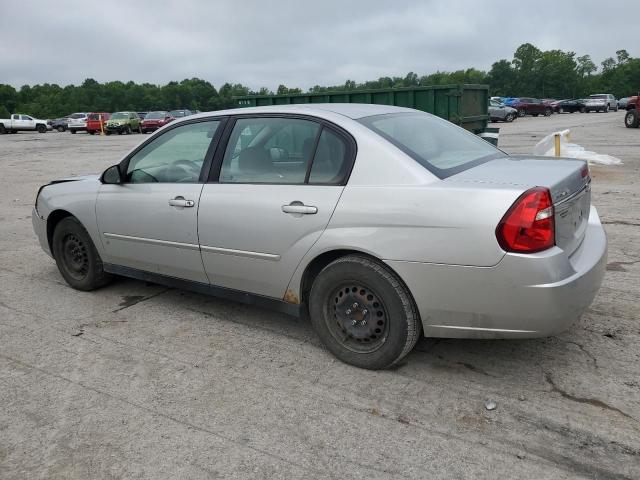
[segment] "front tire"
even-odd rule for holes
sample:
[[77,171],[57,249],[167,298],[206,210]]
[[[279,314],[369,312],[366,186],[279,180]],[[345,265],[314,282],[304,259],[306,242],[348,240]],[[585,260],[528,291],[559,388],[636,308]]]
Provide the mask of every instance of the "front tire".
[[58,132],[63,133],[65,130],[66,129],[62,126],[58,126],[57,129]]
[[413,348],[421,334],[422,328],[418,313],[410,294],[400,279],[384,265],[368,257],[357,255],[349,255],[336,260],[320,271],[313,284],[309,299],[311,323],[325,346],[341,361],[361,368],[372,369],[388,368],[401,361]]
[[66,217],[59,222],[54,231],[52,242],[52,249],[59,271],[67,283],[76,290],[90,291],[105,285],[111,280],[112,276],[104,271],[102,261],[88,233],[75,217]]
[[640,117],[635,109],[632,109],[627,112],[625,116],[625,126],[628,128],[638,128],[640,125]]
[[514,119],[515,118],[513,113],[508,113],[505,117],[505,119],[504,120],[509,123],[513,121]]
[[524,117],[526,114],[526,110],[524,109],[520,109],[522,110],[518,110],[518,116],[520,117]]
[[544,112],[544,115],[548,117],[549,116],[551,116],[552,112],[553,111],[549,108],[546,108]]
[[47,133],[47,127],[45,125],[39,124],[36,128],[37,132],[40,133]]
[[78,132],[74,129],[70,129],[70,131],[72,134],[76,134]]

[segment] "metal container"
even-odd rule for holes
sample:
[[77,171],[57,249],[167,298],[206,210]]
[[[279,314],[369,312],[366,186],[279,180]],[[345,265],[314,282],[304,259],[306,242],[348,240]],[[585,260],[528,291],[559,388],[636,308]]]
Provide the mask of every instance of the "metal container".
[[237,107],[243,107],[294,104],[335,103],[358,103],[392,105],[417,109],[433,114],[450,121],[474,133],[479,134],[485,131],[489,118],[488,110],[489,98],[489,85],[462,84],[460,85],[445,85],[363,90],[333,91],[318,93],[293,94],[289,95],[259,95],[234,97]]

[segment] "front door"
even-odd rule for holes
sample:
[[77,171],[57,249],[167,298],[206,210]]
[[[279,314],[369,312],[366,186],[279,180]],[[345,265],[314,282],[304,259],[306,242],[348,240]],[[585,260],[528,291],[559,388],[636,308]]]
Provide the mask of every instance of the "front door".
[[199,233],[203,262],[211,284],[282,299],[289,281],[301,259],[326,228],[343,190],[355,150],[349,148],[349,138],[328,126],[303,118],[239,117],[233,127],[220,164],[218,182],[205,184],[200,200],[199,215]]
[[197,227],[198,206],[202,187],[201,174],[205,160],[211,157],[220,120],[204,120],[180,125],[168,130],[148,143],[121,164],[121,168],[125,175],[125,183],[118,185],[102,185],[98,195],[96,210],[98,225],[106,253],[105,262],[139,269],[174,277],[208,283],[200,255]]

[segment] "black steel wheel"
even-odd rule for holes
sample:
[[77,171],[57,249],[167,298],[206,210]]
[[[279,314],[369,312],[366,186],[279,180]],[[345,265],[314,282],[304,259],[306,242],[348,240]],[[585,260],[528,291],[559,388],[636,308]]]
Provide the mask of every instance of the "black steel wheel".
[[65,217],[55,226],[52,242],[52,252],[60,272],[67,283],[75,289],[87,291],[100,287],[108,283],[112,276],[104,272],[102,261],[88,233],[75,217]]
[[335,356],[344,362],[361,368],[382,369],[396,364],[410,352],[421,334],[422,329],[416,307],[406,287],[398,277],[383,264],[369,257],[354,254],[339,258],[325,267],[314,280],[309,297],[309,309],[311,322],[323,343]]

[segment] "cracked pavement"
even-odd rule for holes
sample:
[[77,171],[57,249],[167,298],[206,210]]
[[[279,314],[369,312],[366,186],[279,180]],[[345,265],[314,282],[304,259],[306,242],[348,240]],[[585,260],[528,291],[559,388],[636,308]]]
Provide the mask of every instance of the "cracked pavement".
[[[511,124],[501,124],[500,146],[510,153],[529,153],[538,140],[552,131],[571,127],[573,141],[595,151],[621,157],[623,166],[592,166],[593,198],[609,237],[609,262],[603,286],[589,311],[566,333],[548,339],[509,341],[422,339],[404,363],[390,371],[370,372],[342,364],[323,349],[308,322],[252,307],[125,278],[93,293],[77,292],[66,286],[51,259],[40,250],[29,220],[37,188],[50,180],[74,174],[98,172],[112,164],[143,137],[137,135],[105,137],[63,133],[0,135],[0,468],[1,479],[258,478],[469,478],[640,479],[640,228],[640,131],[623,128],[623,112],[603,114],[569,114],[519,119]],[[484,410],[488,398],[497,402],[497,410]]]

